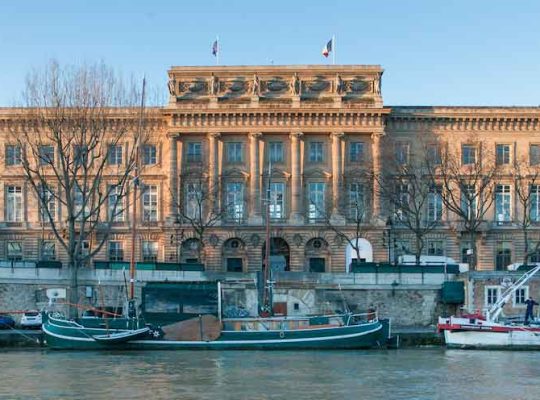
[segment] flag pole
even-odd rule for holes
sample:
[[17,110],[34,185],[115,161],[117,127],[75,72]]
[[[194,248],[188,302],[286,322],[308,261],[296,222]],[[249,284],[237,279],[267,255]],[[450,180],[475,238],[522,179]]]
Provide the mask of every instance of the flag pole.
[[333,35],[332,38],[332,43],[333,49],[332,53],[333,65],[335,65],[336,47],[336,42],[335,35]]
[[216,41],[217,45],[216,52],[216,65],[219,65],[219,57],[220,51],[219,36],[216,36]]

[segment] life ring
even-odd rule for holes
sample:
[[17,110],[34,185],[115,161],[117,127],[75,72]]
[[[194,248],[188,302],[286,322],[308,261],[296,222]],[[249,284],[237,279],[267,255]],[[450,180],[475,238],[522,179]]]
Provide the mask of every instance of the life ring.
[[285,336],[285,335],[284,331],[280,331],[279,336],[282,340]]

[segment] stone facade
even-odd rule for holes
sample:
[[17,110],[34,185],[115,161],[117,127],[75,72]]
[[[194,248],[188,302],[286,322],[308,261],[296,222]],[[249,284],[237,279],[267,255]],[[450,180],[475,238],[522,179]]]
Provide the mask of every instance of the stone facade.
[[[277,238],[273,250],[284,256],[288,271],[346,272],[353,250],[321,219],[321,214],[329,215],[332,223],[353,238],[355,230],[340,206],[349,194],[348,182],[365,171],[379,174],[389,161],[388,150],[400,145],[409,150],[426,138],[443,139],[457,146],[474,138],[495,149],[497,144],[508,144],[511,160],[529,156],[540,140],[540,109],[536,107],[384,107],[381,89],[382,68],[378,66],[301,66],[175,67],[169,70],[169,102],[165,107],[149,109],[147,114],[157,127],[150,140],[156,151],[156,161],[144,167],[142,181],[157,188],[156,221],[138,222],[139,230],[135,253],[141,259],[143,242],[156,242],[158,262],[203,261],[208,271],[239,270],[245,272],[259,271],[263,262],[265,230],[265,203],[269,160],[272,159],[272,185],[271,236]],[[24,178],[20,166],[2,162],[0,166],[0,260],[39,260],[42,241],[55,241],[47,225],[40,224],[36,199]],[[505,256],[504,262],[520,262],[523,254],[523,237],[515,222],[522,212],[511,187],[511,220],[499,225],[494,204],[486,216],[478,240],[478,270],[494,270],[497,254]],[[191,226],[177,216],[178,207],[187,205],[192,175],[198,171],[214,189],[214,206],[227,211],[205,234],[205,247],[200,255]],[[363,187],[366,207],[362,230],[366,245],[361,256],[367,260],[387,261],[389,252],[384,237],[390,208],[381,198],[376,187]],[[427,238],[440,247],[440,253],[463,262],[463,236],[453,214],[445,210],[440,224]],[[0,108],[0,151],[5,153],[13,126],[24,129],[24,110]],[[127,261],[131,245],[130,220],[128,216],[125,222],[115,224],[110,240],[121,243]],[[20,188],[21,217],[15,221],[8,219],[8,188]],[[412,235],[398,226],[393,233],[403,242],[412,241]],[[529,234],[533,240],[540,240],[540,229],[533,225]],[[137,110],[123,110],[121,116],[136,119]],[[62,262],[67,259],[58,245],[54,257]],[[98,259],[109,260],[109,248],[105,245]],[[15,243],[22,254],[12,255]],[[508,173],[505,183],[511,184],[512,174]]]

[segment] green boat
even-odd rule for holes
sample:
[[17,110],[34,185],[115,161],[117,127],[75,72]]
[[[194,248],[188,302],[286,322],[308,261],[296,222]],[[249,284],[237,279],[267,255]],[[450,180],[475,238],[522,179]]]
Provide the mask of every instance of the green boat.
[[386,343],[387,330],[382,322],[378,320],[375,312],[363,314],[351,314],[311,317],[234,318],[219,320],[212,316],[205,316],[181,323],[183,327],[176,324],[179,329],[174,329],[174,325],[161,327],[146,326],[142,320],[128,319],[110,319],[70,320],[51,314],[44,315],[43,328],[47,346],[54,349],[93,350],[109,350],[113,349],[132,350],[173,350],[214,349],[218,350],[235,349],[239,350],[262,349],[346,349],[369,348]]

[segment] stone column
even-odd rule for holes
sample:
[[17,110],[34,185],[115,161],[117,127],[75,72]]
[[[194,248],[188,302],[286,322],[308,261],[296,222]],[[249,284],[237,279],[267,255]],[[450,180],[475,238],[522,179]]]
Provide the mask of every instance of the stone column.
[[250,176],[249,193],[250,211],[248,221],[249,225],[261,225],[262,223],[261,205],[260,184],[260,156],[259,145],[262,134],[260,133],[249,133],[250,143]]
[[290,225],[301,225],[304,221],[302,201],[302,190],[301,167],[301,138],[303,134],[300,132],[290,133],[291,147],[291,209],[289,221]]
[[209,178],[208,183],[209,186],[208,189],[210,192],[210,203],[217,212],[218,207],[219,195],[214,198],[214,194],[217,192],[218,186],[218,177],[219,171],[218,166],[219,154],[218,141],[221,133],[216,132],[212,132],[208,134],[208,141],[209,145],[208,147],[209,155],[208,174]]
[[174,222],[176,214],[178,202],[178,170],[177,147],[177,134],[168,134],[169,142],[169,151],[170,159],[169,178],[168,176],[169,184],[169,204],[168,219],[172,222]]
[[342,139],[345,133],[339,132],[335,132],[330,135],[332,139],[332,182],[333,204],[331,218],[333,224],[344,224],[345,222],[344,216],[340,213],[340,205],[342,185]]
[[[380,138],[384,134],[380,132],[376,132],[371,134],[372,144],[372,160],[373,176],[379,176],[381,172],[381,149]],[[381,210],[380,195],[379,193],[377,179],[373,179],[372,185],[373,197],[372,216],[372,220],[375,221],[382,220],[381,215]]]

